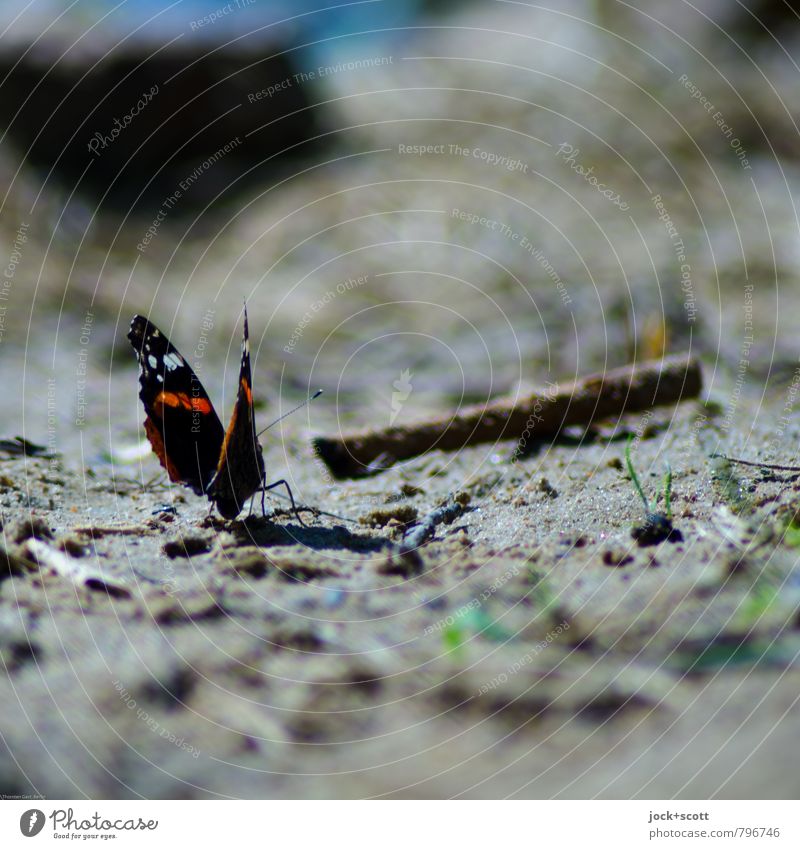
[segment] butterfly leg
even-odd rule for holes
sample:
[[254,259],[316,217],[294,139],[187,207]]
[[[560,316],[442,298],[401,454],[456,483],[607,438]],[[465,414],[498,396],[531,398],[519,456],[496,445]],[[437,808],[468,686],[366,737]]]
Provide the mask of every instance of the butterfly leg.
[[263,508],[266,491],[273,489],[279,486],[284,486],[286,489],[292,505],[292,509],[299,523],[304,527],[308,527],[299,514],[299,512],[294,499],[292,491],[287,481],[283,479],[281,479],[269,485],[264,486],[262,490],[262,510]]

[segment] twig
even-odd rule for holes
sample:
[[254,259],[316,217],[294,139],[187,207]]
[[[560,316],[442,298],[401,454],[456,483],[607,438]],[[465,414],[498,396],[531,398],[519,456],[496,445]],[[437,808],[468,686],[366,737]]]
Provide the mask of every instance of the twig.
[[74,534],[89,536],[96,538],[113,535],[134,536],[153,534],[153,530],[144,526],[86,526],[84,527],[77,527],[70,529]]
[[[463,513],[466,505],[465,501],[455,501],[451,495],[446,502],[427,515],[422,522],[414,527],[392,551],[383,572],[391,574],[398,573],[405,574],[422,572],[423,563],[419,550],[422,545],[434,536],[437,526],[441,524],[450,524]],[[394,561],[395,556],[400,562]]]
[[132,595],[130,589],[124,584],[112,576],[107,575],[101,570],[87,566],[84,562],[69,557],[59,551],[52,548],[42,541],[35,539],[30,539],[26,541],[24,549],[33,561],[80,586],[85,586],[90,589],[104,591],[110,596],[116,598],[128,598]]
[[337,437],[317,437],[312,441],[316,452],[335,476],[341,478],[365,476],[383,470],[398,461],[417,456],[433,449],[456,450],[469,445],[506,439],[519,439],[520,443],[556,437],[566,427],[576,425],[587,427],[599,420],[697,397],[702,389],[702,376],[699,361],[687,354],[630,365],[587,377],[559,387],[554,392],[542,391],[519,398],[502,397],[484,404],[465,407],[453,415],[427,420],[408,426],[353,432]]
[[779,471],[800,472],[800,467],[783,465],[770,464],[759,462],[748,461],[716,453],[709,455],[713,459],[723,459],[731,463],[752,467]]
[[398,553],[404,555],[419,548],[434,535],[436,528],[439,524],[451,524],[463,511],[465,507],[462,503],[449,499],[445,503],[428,514],[425,519],[405,536],[398,547]]

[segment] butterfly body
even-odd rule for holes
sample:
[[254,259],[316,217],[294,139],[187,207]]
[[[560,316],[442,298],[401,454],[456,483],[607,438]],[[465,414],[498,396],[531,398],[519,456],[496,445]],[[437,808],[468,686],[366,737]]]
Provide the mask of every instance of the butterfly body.
[[141,315],[134,316],[128,336],[139,361],[139,396],[146,411],[145,430],[153,450],[172,481],[190,487],[197,495],[206,495],[224,518],[234,519],[242,510],[247,500],[265,488],[265,468],[261,446],[258,441],[254,414],[247,316],[245,311],[243,343],[237,396],[229,425],[224,429],[209,397],[194,371],[162,332]]

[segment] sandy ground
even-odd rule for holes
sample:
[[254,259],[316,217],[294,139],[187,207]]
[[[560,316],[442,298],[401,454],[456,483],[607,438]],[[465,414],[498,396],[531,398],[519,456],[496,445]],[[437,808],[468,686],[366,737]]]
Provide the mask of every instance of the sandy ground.
[[[0,449],[0,656],[0,793],[52,797],[242,797],[795,798],[800,790],[796,767],[800,584],[797,474],[738,468],[710,456],[718,450],[783,464],[796,461],[797,315],[800,269],[792,192],[791,78],[779,57],[756,56],[770,70],[774,96],[708,31],[684,21],[704,50],[700,57],[637,20],[605,21],[605,31],[511,6],[462,14],[458,26],[393,46],[394,63],[330,80],[342,134],[326,162],[275,187],[258,186],[200,220],[169,218],[144,252],[136,247],[150,222],[60,215],[65,196],[47,191],[6,155],[0,169],[10,189],[1,220],[7,244],[20,241],[0,345],[0,437],[23,436],[45,447],[44,457]],[[147,312],[193,363],[224,418],[232,404],[244,297],[248,300],[259,418],[265,424],[320,385],[324,397],[264,435],[269,475],[289,478],[300,502],[343,517],[316,515],[303,528],[276,498],[265,515],[222,523],[193,493],[170,484],[143,442],[135,363],[124,335],[133,312]],[[449,453],[435,451],[361,480],[333,480],[310,449],[310,437],[353,426],[402,424],[512,392],[666,352],[700,355],[705,375],[701,398],[567,433],[518,457],[518,436]],[[633,460],[649,500],[664,510],[663,464],[673,467],[672,518],[683,539],[640,548],[630,535],[643,509],[623,464],[625,443],[634,434]],[[421,548],[422,570],[411,569],[395,552],[403,534],[453,496],[465,509]],[[748,170],[678,76],[701,84],[748,145]],[[565,143],[619,195],[625,211],[572,169]],[[449,150],[450,143],[520,161],[513,169]],[[447,144],[447,154],[406,155],[398,145]],[[723,70],[724,83],[706,70],[706,58]]]

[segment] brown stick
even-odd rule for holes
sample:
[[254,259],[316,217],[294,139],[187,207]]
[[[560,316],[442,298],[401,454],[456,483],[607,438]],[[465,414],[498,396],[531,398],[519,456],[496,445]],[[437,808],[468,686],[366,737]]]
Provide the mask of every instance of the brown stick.
[[622,367],[518,398],[499,398],[485,404],[466,407],[451,416],[431,419],[407,426],[352,432],[336,438],[316,437],[313,441],[314,449],[336,477],[343,478],[370,475],[389,467],[395,462],[417,456],[433,449],[456,450],[468,445],[502,440],[519,439],[518,452],[522,453],[529,442],[556,437],[566,426],[579,425],[587,427],[596,421],[696,397],[701,392],[702,376],[699,361],[686,354]]

